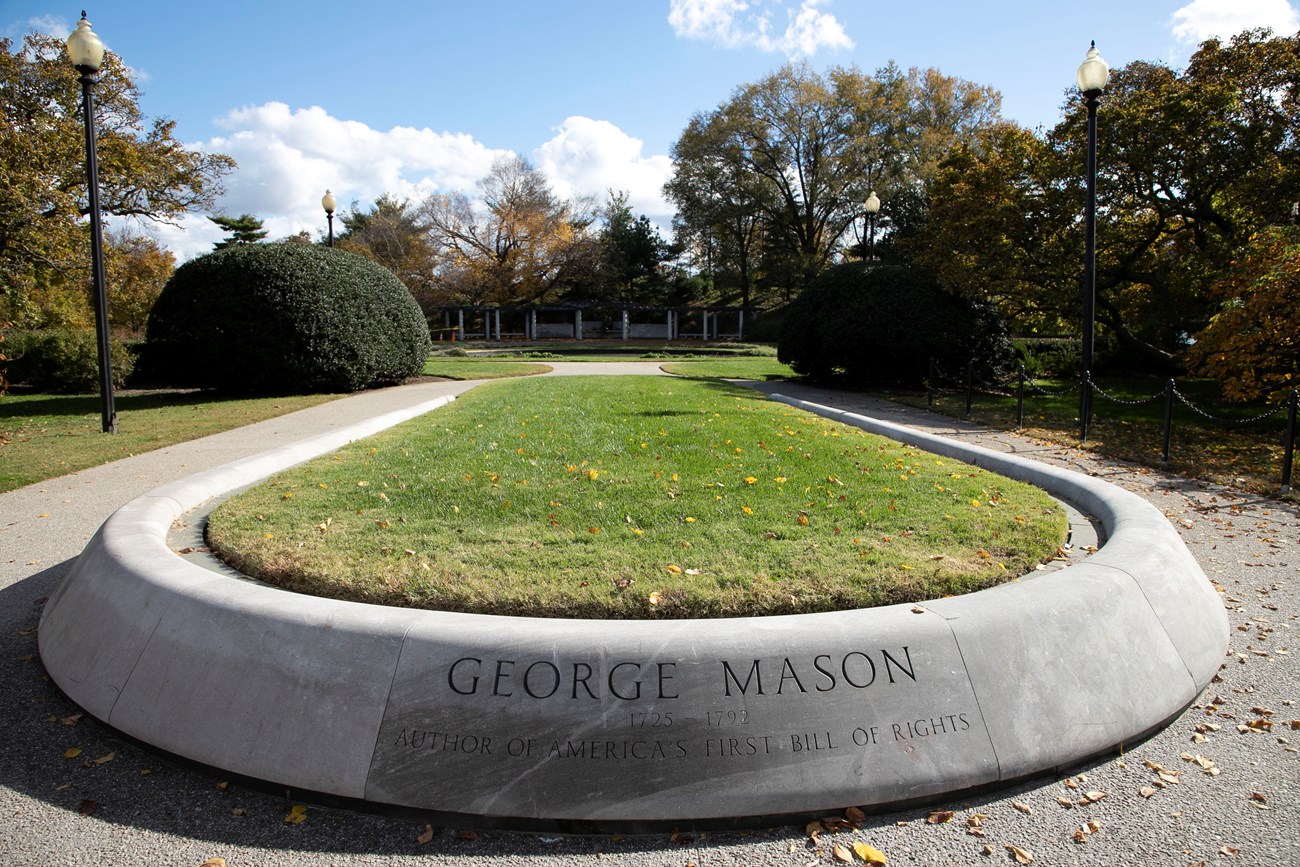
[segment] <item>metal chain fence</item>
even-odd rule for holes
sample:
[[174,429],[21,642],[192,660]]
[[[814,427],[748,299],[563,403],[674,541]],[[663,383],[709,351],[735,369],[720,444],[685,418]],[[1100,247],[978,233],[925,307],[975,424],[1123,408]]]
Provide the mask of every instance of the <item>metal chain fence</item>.
[[[1016,427],[1023,427],[1024,400],[1027,392],[1047,397],[1061,397],[1078,391],[1086,385],[1090,392],[1116,405],[1130,407],[1142,406],[1164,398],[1165,402],[1162,432],[1161,462],[1166,465],[1169,460],[1173,426],[1173,409],[1175,399],[1201,418],[1225,425],[1240,426],[1256,424],[1280,414],[1286,415],[1286,428],[1284,436],[1281,493],[1286,494],[1291,490],[1300,391],[1293,390],[1286,401],[1271,409],[1248,418],[1231,418],[1214,414],[1198,406],[1178,389],[1174,379],[1168,379],[1164,389],[1149,396],[1131,399],[1108,393],[1085,373],[1076,384],[1057,390],[1045,389],[1027,376],[1024,366],[1020,367],[1017,380],[991,383],[976,375],[973,361],[969,362],[964,377],[946,376],[935,360],[931,358],[927,386],[927,404],[932,410],[944,380],[963,389],[965,394],[965,410],[963,418],[970,418],[976,384],[987,393],[1014,391],[1016,398]],[[1081,438],[1091,420],[1091,399],[1086,402],[1089,418],[1082,421]]]

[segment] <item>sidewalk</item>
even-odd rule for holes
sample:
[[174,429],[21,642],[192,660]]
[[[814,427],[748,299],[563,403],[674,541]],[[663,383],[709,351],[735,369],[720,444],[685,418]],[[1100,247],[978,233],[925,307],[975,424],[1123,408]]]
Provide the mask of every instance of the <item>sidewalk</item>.
[[[72,720],[77,711],[43,676],[36,650],[35,628],[42,604],[100,523],[122,503],[167,481],[364,418],[469,387],[462,383],[425,383],[365,393],[229,432],[120,461],[0,495],[0,721],[0,862],[7,864],[196,865],[216,855],[233,865],[374,864],[427,863],[470,866],[503,863],[637,865],[830,864],[833,843],[868,842],[897,865],[1015,863],[1007,845],[1033,853],[1033,864],[1300,864],[1300,732],[1288,724],[1300,718],[1300,650],[1293,635],[1300,626],[1300,509],[1270,501],[974,426],[898,405],[780,382],[756,387],[881,417],[1100,476],[1149,499],[1168,515],[1228,604],[1234,642],[1219,682],[1166,729],[1123,754],[1070,771],[1087,779],[1068,789],[1064,776],[935,807],[955,811],[951,823],[926,824],[927,810],[868,817],[860,831],[825,835],[812,847],[799,827],[742,834],[574,838],[434,828],[431,842],[420,845],[423,824],[310,808],[303,824],[286,825],[284,801],[171,765],[120,740],[89,719]],[[654,373],[655,364],[555,364],[557,374]],[[1084,807],[1062,807],[1057,798],[1076,804],[1089,791],[1107,795]],[[1078,844],[1071,836],[1090,819],[1102,825]]]

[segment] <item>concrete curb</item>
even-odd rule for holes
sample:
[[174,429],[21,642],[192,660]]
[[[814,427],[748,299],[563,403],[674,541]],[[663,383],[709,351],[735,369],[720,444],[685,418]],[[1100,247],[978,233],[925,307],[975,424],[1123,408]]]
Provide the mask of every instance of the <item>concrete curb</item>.
[[170,522],[196,504],[448,402],[442,399],[181,480],[130,502],[105,522],[45,609],[39,634],[42,659],[58,686],[87,711],[133,737],[204,764],[295,788],[395,805],[502,819],[644,822],[800,813],[897,802],[1003,781],[1069,764],[1156,728],[1188,704],[1217,671],[1227,645],[1227,615],[1208,581],[1163,515],[1140,498],[1098,480],[857,415],[781,397],[785,402],[1043,487],[1101,521],[1109,540],[1093,558],[1048,576],[927,604],[825,614],[721,621],[626,622],[535,620],[395,609],[300,596],[215,574],[175,556],[164,543]]

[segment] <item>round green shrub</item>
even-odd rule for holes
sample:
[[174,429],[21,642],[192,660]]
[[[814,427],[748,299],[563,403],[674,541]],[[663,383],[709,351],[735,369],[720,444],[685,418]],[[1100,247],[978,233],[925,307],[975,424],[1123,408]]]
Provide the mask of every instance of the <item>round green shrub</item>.
[[919,269],[891,263],[852,262],[827,269],[788,308],[778,344],[778,358],[801,375],[820,380],[839,375],[857,384],[920,384],[928,377],[930,360],[934,358],[942,374],[953,378],[964,373],[968,361],[975,361],[977,375],[989,381],[1003,372],[1013,353],[1005,323],[993,307],[944,291],[933,276]]
[[178,386],[210,388],[231,392],[267,394],[352,391],[397,383],[420,372],[431,347],[426,321],[411,293],[391,272],[364,257],[334,249],[294,243],[234,245],[184,263],[167,283],[150,313],[143,359],[149,377]]
[[[6,377],[12,384],[25,385],[41,392],[68,394],[96,393],[99,389],[98,342],[94,330],[71,328],[51,328],[47,329],[13,331],[6,335],[3,349],[9,360],[0,365],[7,368]],[[121,340],[110,338],[110,352],[113,386],[120,389],[131,373],[135,356]]]

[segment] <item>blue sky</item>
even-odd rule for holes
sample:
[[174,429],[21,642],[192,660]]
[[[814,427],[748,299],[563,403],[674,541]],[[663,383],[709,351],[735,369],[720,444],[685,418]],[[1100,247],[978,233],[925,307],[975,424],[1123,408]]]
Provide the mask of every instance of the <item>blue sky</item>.
[[[838,64],[872,71],[892,60],[904,67],[929,67],[999,89],[1005,115],[1030,127],[1054,125],[1090,39],[1114,68],[1137,59],[1183,64],[1200,39],[1260,25],[1291,33],[1300,28],[1300,16],[1289,0],[1092,0],[1091,4],[941,0],[487,0],[476,2],[236,0],[213,4],[119,0],[86,7],[95,32],[137,72],[145,113],[177,120],[177,136],[190,145],[228,153],[239,160],[219,209],[262,216],[273,237],[323,226],[319,196],[330,186],[341,203],[370,202],[385,192],[416,199],[430,192],[472,188],[499,154],[517,152],[543,169],[561,195],[627,190],[635,207],[666,228],[672,214],[659,189],[672,171],[668,150],[692,114],[713,109],[741,84],[757,80],[792,58],[822,69]],[[31,28],[67,36],[82,7],[0,0],[0,35],[16,38]],[[200,217],[157,233],[182,259],[207,250],[221,232]]]

